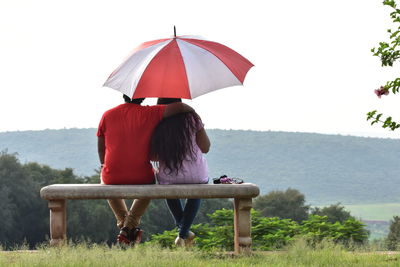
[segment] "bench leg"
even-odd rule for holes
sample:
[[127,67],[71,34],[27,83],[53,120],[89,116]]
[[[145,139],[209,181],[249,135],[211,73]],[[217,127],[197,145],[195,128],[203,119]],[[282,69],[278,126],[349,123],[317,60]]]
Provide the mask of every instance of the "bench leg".
[[66,200],[50,200],[48,205],[50,210],[50,239],[51,237],[50,244],[51,246],[60,245],[64,244],[64,243],[66,239]]
[[251,246],[252,242],[251,235],[251,218],[250,211],[252,207],[252,198],[246,199],[236,199],[235,197],[234,202],[234,248],[236,254],[243,253],[251,253]]

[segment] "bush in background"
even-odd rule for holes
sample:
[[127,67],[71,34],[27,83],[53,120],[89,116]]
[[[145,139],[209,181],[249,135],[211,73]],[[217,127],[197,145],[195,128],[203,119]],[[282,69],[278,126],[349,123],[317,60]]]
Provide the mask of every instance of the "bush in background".
[[398,216],[394,216],[392,221],[391,219],[390,230],[386,240],[387,244],[387,249],[390,250],[396,250],[400,249],[400,217]]
[[[296,239],[300,237],[304,238],[311,245],[315,245],[325,240],[329,240],[333,242],[347,246],[354,244],[364,244],[368,238],[368,232],[364,227],[365,225],[354,219],[349,219],[342,223],[338,222],[334,223],[329,222],[327,216],[310,215],[309,219],[304,221],[300,224],[290,219],[284,219],[263,217],[258,211],[252,210],[252,228],[253,248],[260,250],[269,250],[280,249],[286,246]],[[212,223],[193,225],[192,230],[197,234],[196,243],[199,248],[203,250],[221,249],[224,250],[233,250],[233,210],[220,209],[209,215]],[[150,242],[165,247],[172,247],[177,234],[177,229],[165,231],[161,234],[152,235]]]

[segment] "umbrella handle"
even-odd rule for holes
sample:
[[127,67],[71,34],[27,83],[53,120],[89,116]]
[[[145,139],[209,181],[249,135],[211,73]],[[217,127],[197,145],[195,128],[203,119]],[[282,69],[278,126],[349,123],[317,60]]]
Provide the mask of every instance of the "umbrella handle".
[[176,38],[176,28],[174,24],[174,38]]

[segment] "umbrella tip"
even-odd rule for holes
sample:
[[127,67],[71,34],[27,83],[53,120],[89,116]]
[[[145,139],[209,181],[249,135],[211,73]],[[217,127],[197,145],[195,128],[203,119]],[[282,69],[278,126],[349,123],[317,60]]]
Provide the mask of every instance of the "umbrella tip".
[[174,38],[176,38],[176,26],[174,24]]

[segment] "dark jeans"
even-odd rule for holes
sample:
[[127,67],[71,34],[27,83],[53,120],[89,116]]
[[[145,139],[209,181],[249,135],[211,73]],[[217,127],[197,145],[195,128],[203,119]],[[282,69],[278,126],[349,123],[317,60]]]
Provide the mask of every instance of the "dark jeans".
[[179,230],[179,237],[186,239],[191,226],[198,211],[201,203],[201,199],[187,199],[184,209],[180,199],[166,199],[166,202],[169,208],[169,209],[175,220],[176,225]]

